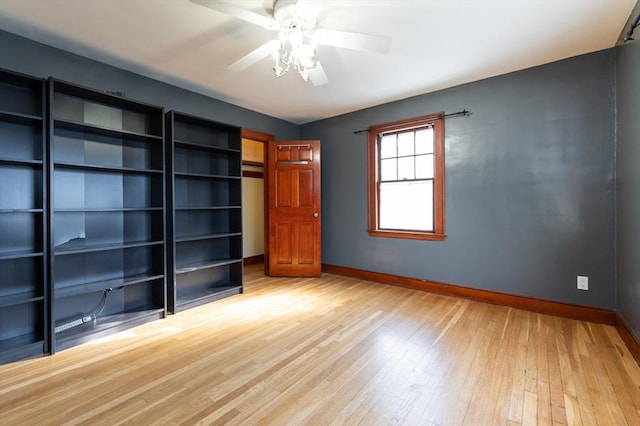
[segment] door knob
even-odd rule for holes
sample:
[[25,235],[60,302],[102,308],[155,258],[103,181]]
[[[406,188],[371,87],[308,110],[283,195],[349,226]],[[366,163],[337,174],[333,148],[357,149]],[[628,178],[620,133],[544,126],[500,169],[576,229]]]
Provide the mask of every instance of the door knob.
[[319,215],[319,213],[315,212],[314,214],[313,212],[313,217],[316,217],[316,219]]

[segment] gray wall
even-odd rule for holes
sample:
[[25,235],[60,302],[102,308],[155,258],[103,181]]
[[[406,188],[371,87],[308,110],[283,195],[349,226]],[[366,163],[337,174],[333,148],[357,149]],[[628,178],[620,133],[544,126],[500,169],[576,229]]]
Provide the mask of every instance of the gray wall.
[[616,209],[617,230],[616,237],[617,261],[617,296],[619,313],[640,339],[640,42],[632,42],[617,49],[616,77],[617,85],[617,116],[616,181],[617,198]]
[[[301,137],[322,140],[323,263],[331,264],[539,298],[611,309],[615,308],[614,257],[614,49],[603,51],[363,110],[337,117],[303,125]],[[367,231],[366,134],[355,135],[351,132],[374,124],[441,111],[455,112],[466,108],[473,113],[470,117],[452,118],[446,120],[446,242],[437,242],[368,237]],[[576,290],[577,274],[589,276],[590,291]]]
[[272,134],[279,139],[295,139],[299,137],[299,126],[292,123],[229,104],[206,96],[98,62],[61,50],[50,47],[0,30],[0,68],[23,73],[42,78],[54,77],[99,90],[124,93],[127,98],[165,107],[166,112],[172,109],[182,112],[200,116],[222,122]]

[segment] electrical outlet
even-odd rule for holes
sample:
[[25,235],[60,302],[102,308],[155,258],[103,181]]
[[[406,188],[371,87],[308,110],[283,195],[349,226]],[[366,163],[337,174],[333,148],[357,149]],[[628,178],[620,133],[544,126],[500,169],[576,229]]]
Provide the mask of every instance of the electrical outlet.
[[588,277],[586,276],[577,276],[577,289],[582,290],[588,290]]

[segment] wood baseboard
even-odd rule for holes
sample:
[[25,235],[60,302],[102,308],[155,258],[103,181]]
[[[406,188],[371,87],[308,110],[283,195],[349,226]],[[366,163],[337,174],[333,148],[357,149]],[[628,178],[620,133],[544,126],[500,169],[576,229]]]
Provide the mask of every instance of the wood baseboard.
[[393,285],[450,296],[464,298],[497,305],[506,306],[551,315],[609,325],[617,325],[616,312],[600,308],[589,307],[508,294],[486,290],[475,289],[467,287],[420,279],[412,278],[333,265],[323,264],[322,268],[324,272]]
[[636,362],[640,365],[640,340],[635,336],[633,332],[624,319],[619,313],[615,313],[615,326],[618,333],[629,350]]
[[262,255],[258,255],[247,257],[246,256],[243,260],[243,265],[250,265],[252,264],[264,262],[264,254],[260,254]]

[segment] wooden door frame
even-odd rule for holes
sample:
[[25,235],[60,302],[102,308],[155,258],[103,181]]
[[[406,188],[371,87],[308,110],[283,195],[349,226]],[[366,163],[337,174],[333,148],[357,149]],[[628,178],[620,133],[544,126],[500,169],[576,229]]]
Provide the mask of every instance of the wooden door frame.
[[241,138],[263,143],[265,145],[263,151],[263,175],[265,183],[264,186],[264,249],[264,271],[265,275],[269,275],[269,234],[268,230],[269,218],[268,206],[269,200],[268,186],[266,182],[268,174],[268,144],[275,140],[274,135],[245,128],[242,128],[241,134]]

